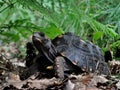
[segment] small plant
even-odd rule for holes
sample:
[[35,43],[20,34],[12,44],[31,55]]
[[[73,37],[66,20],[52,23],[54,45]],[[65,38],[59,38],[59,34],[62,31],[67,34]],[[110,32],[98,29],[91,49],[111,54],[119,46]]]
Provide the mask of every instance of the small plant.
[[114,58],[120,58],[120,40],[117,41],[110,45],[111,49],[112,48],[114,56]]

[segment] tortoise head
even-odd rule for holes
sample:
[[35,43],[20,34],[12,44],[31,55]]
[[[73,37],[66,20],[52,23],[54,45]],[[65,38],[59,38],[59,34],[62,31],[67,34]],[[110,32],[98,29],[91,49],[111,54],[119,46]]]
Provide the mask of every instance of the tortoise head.
[[44,33],[40,32],[35,32],[32,37],[32,40],[34,45],[39,52],[43,54],[43,56],[44,56],[49,60],[50,60],[52,63],[55,58],[57,54],[56,50],[53,44],[52,43],[52,42]]

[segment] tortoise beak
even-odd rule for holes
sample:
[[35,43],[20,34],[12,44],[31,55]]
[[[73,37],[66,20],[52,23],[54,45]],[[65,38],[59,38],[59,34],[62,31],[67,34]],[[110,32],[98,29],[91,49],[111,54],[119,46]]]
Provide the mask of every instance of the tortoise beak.
[[40,42],[41,44],[42,42],[42,40],[40,38],[36,37],[36,40]]

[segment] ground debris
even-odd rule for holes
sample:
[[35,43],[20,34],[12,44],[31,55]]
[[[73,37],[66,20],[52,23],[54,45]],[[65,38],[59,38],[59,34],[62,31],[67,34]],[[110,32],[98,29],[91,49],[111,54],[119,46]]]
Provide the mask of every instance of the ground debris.
[[[34,76],[36,75],[34,75],[23,81],[21,81],[19,77],[19,73],[20,73],[25,69],[27,69],[24,66],[24,62],[19,61],[18,58],[13,58],[9,60],[3,56],[1,56],[5,54],[3,53],[6,53],[4,49],[1,49],[0,52],[2,53],[0,57],[0,90],[119,90],[120,88],[120,80],[115,77],[102,75],[97,75],[92,73],[88,74],[74,75],[73,74],[63,80],[61,80],[57,78],[53,77],[48,79],[49,78],[39,78],[39,79]],[[112,61],[111,60],[111,65],[110,63],[111,68],[111,72],[114,72],[111,74],[114,74],[119,73],[120,69],[119,71],[120,64],[118,62],[117,64]],[[10,58],[14,56],[13,54],[17,52],[17,51],[12,48],[11,52],[13,49],[12,55],[9,56],[11,57]],[[7,55],[8,57],[11,53],[8,53]],[[14,48],[14,45],[13,46]],[[118,71],[115,71],[116,70]]]
[[47,90],[45,89],[50,90],[115,90],[120,89],[120,80],[115,79],[111,77],[107,78],[107,76],[101,75],[87,74],[89,75],[71,75],[67,78],[64,80],[63,81],[59,79],[54,77],[49,79],[47,78],[37,79],[33,79],[29,78],[26,80],[22,81],[19,79],[19,75],[16,75],[12,73],[10,73],[9,76],[10,77],[6,80],[8,81],[1,85],[0,84],[0,89],[3,90],[7,90],[5,89],[10,90],[8,89],[17,90]]
[[110,66],[111,75],[112,74],[120,74],[120,61],[112,60],[114,61],[109,62]]

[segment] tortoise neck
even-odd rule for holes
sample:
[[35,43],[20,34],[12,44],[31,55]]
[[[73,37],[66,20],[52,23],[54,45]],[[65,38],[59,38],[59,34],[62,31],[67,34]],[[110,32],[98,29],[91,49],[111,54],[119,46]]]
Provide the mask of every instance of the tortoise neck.
[[50,61],[54,61],[56,57],[57,56],[58,56],[57,50],[56,50],[54,45],[52,44],[51,43],[51,47],[48,52],[48,58],[49,56],[48,60],[50,57]]

